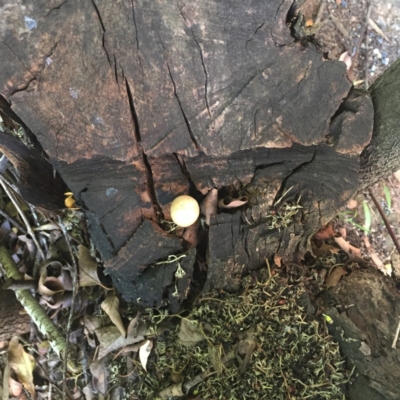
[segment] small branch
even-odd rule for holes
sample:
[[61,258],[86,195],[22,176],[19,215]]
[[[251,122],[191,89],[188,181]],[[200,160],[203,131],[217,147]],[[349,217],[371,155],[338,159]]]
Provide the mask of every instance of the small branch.
[[1,287],[2,290],[11,290],[32,289],[36,289],[38,284],[38,280],[20,280],[8,279]]
[[314,24],[316,25],[319,24],[322,18],[324,9],[325,9],[326,4],[326,0],[321,0],[321,3],[319,8],[317,14]]
[[[49,341],[52,348],[59,357],[62,358],[66,345],[64,336],[62,333],[49,317],[43,308],[39,304],[36,299],[32,294],[29,289],[19,289],[15,291],[16,297],[30,317],[37,326],[39,330]],[[14,261],[6,247],[2,245],[0,247],[0,260],[9,279],[22,280],[22,276],[18,270]],[[68,361],[68,367],[72,373],[78,372],[79,368],[71,358]]]
[[390,236],[391,236],[393,242],[399,254],[400,254],[400,245],[393,230],[382,209],[379,203],[373,193],[371,189],[369,189],[369,194],[375,205],[380,215],[383,220],[386,227]]
[[23,233],[26,234],[27,232],[25,228],[17,221],[12,217],[5,212],[4,210],[0,209],[0,215],[1,215],[5,218],[13,225],[19,230]]
[[360,47],[368,28],[368,23],[371,11],[371,6],[369,3],[368,5],[366,18],[363,24],[363,28],[356,46],[356,49],[353,56],[354,61],[348,71],[348,75],[350,80],[353,81],[354,79],[353,73],[354,67],[357,63],[358,60]]
[[400,319],[396,330],[396,331],[394,339],[392,343],[392,349],[396,349],[396,345],[400,332]]
[[[365,36],[365,61],[364,59],[365,67],[365,77],[364,81],[365,89],[368,89],[369,84],[368,67],[369,67],[368,62],[369,59],[368,54],[369,50],[368,35],[368,30],[369,24],[366,25]],[[368,2],[367,19],[368,22],[370,16],[371,10],[371,6]]]
[[19,206],[19,205],[14,196],[8,187],[7,183],[3,176],[0,175],[0,184],[3,188],[5,192],[8,196],[17,210],[20,215],[20,216],[24,222],[27,229],[27,233],[31,236],[37,248],[39,253],[43,260],[45,260],[45,256],[41,247],[31,227],[29,222],[24,213]]
[[64,351],[64,372],[63,370],[64,378],[64,394],[67,389],[67,377],[68,355],[69,337],[73,320],[73,316],[75,307],[77,293],[79,288],[78,275],[78,268],[76,262],[75,257],[72,250],[67,231],[60,217],[59,218],[59,223],[58,223],[61,228],[65,238],[69,250],[73,265],[70,269],[72,280],[73,285],[72,298],[66,331],[66,335],[65,340],[66,343]]

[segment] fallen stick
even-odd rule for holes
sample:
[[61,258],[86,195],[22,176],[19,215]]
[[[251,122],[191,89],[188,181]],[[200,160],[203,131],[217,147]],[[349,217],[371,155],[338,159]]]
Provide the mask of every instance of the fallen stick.
[[[33,321],[37,326],[39,330],[48,340],[52,348],[62,360],[66,346],[66,342],[64,334],[60,331],[37,301],[30,291],[29,289],[16,289],[14,291],[18,300]],[[9,252],[4,245],[0,245],[0,260],[9,279],[18,280],[24,279],[18,270],[14,261]],[[69,370],[73,373],[77,373],[80,369],[76,364],[71,356],[69,356],[67,362]]]

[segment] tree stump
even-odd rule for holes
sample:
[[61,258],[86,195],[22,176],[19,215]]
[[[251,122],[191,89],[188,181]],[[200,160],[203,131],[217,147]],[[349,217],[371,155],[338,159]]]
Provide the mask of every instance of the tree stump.
[[[106,261],[106,270],[125,299],[146,306],[158,306],[167,300],[174,311],[187,296],[194,272],[207,263],[207,277],[204,290],[216,288],[234,290],[243,274],[264,264],[266,259],[276,254],[285,258],[301,257],[309,247],[309,236],[339,212],[360,187],[360,157],[362,153],[361,188],[365,187],[381,175],[374,170],[376,164],[385,173],[399,166],[397,130],[399,115],[391,106],[397,104],[400,63],[395,64],[371,89],[377,118],[371,143],[374,110],[369,93],[351,89],[344,62],[328,60],[302,29],[302,16],[296,12],[296,1],[278,0],[245,2],[226,0],[167,1],[137,0],[114,2],[34,1],[28,5],[6,1],[0,4],[2,23],[0,27],[0,93],[37,139],[49,159],[86,211],[93,240]],[[250,201],[239,209],[223,210],[211,217],[209,226],[199,224],[185,230],[169,233],[170,203],[177,195],[190,194],[200,202],[215,187],[220,199],[245,195]],[[387,125],[384,117],[389,114],[393,120]],[[49,198],[49,204],[58,202],[56,196]],[[385,157],[389,152],[391,161],[386,166]],[[177,263],[183,272],[177,279]],[[397,83],[389,90],[393,78]]]
[[[291,256],[304,253],[310,233],[329,221],[346,203],[358,188],[359,155],[372,135],[372,104],[368,94],[351,90],[344,63],[328,60],[312,43],[293,39],[289,23],[295,16],[291,1],[255,1],[250,4],[225,1],[181,2],[126,1],[113,5],[94,1],[77,4],[65,2],[36,3],[28,9],[12,3],[2,10],[8,30],[2,31],[0,77],[1,93],[38,139],[55,167],[88,213],[93,238],[107,261],[107,271],[125,298],[132,302],[141,297],[134,287],[142,272],[150,263],[172,254],[183,254],[193,247],[182,235],[169,235],[161,221],[170,219],[168,206],[176,196],[187,193],[201,201],[210,189],[218,188],[220,197],[240,194],[248,196],[249,204],[237,211],[222,212],[212,218],[209,228],[199,228],[203,245],[198,245],[195,259],[206,259],[208,266],[207,290],[215,287],[234,288],[238,278],[249,269],[258,268],[270,255]],[[145,305],[160,305],[150,296]],[[141,257],[144,250],[152,257]]]

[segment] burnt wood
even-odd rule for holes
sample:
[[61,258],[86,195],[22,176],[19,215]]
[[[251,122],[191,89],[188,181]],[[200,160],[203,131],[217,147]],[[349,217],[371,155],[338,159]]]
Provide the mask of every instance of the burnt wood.
[[[141,296],[145,289],[130,293],[128,288],[151,279],[150,266],[172,254],[191,253],[196,245],[196,256],[189,258],[208,265],[207,290],[216,287],[232,288],[243,273],[264,264],[266,258],[276,253],[284,257],[301,256],[307,250],[309,235],[332,218],[356,192],[358,184],[359,155],[369,140],[372,128],[371,101],[367,93],[351,92],[344,62],[328,60],[308,38],[294,39],[289,22],[294,14],[291,0],[251,1],[212,0],[180,1],[126,0],[115,3],[95,1],[79,2],[41,0],[26,7],[8,0],[0,4],[3,20],[0,32],[0,92],[37,138],[53,164],[88,214],[93,239],[107,261],[107,270],[125,298],[131,301]],[[188,193],[200,202],[211,188],[218,188],[220,197],[239,195],[249,197],[249,203],[240,209],[223,211],[211,219],[211,227],[199,225],[190,239],[183,230],[168,233],[169,204],[177,195]],[[165,283],[171,289],[172,266]],[[149,304],[158,304],[161,300],[155,293]],[[128,275],[126,287],[120,282]]]

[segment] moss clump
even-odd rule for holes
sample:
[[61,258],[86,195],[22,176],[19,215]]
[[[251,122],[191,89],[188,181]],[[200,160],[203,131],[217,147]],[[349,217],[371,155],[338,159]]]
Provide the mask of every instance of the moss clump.
[[[180,319],[185,322],[157,337],[155,355],[150,357],[147,368],[149,374],[143,374],[137,393],[140,399],[168,398],[160,396],[160,390],[182,381],[182,391],[197,394],[204,398],[233,400],[240,399],[321,399],[338,400],[344,397],[340,388],[349,380],[349,372],[344,370],[338,346],[326,332],[324,321],[306,314],[298,304],[298,299],[305,291],[303,284],[289,285],[276,277],[271,277],[267,270],[262,270],[256,279],[249,277],[243,280],[242,289],[239,294],[213,293],[200,299],[188,317]],[[188,347],[181,343],[189,322],[193,331],[192,337],[202,335],[203,339]]]

